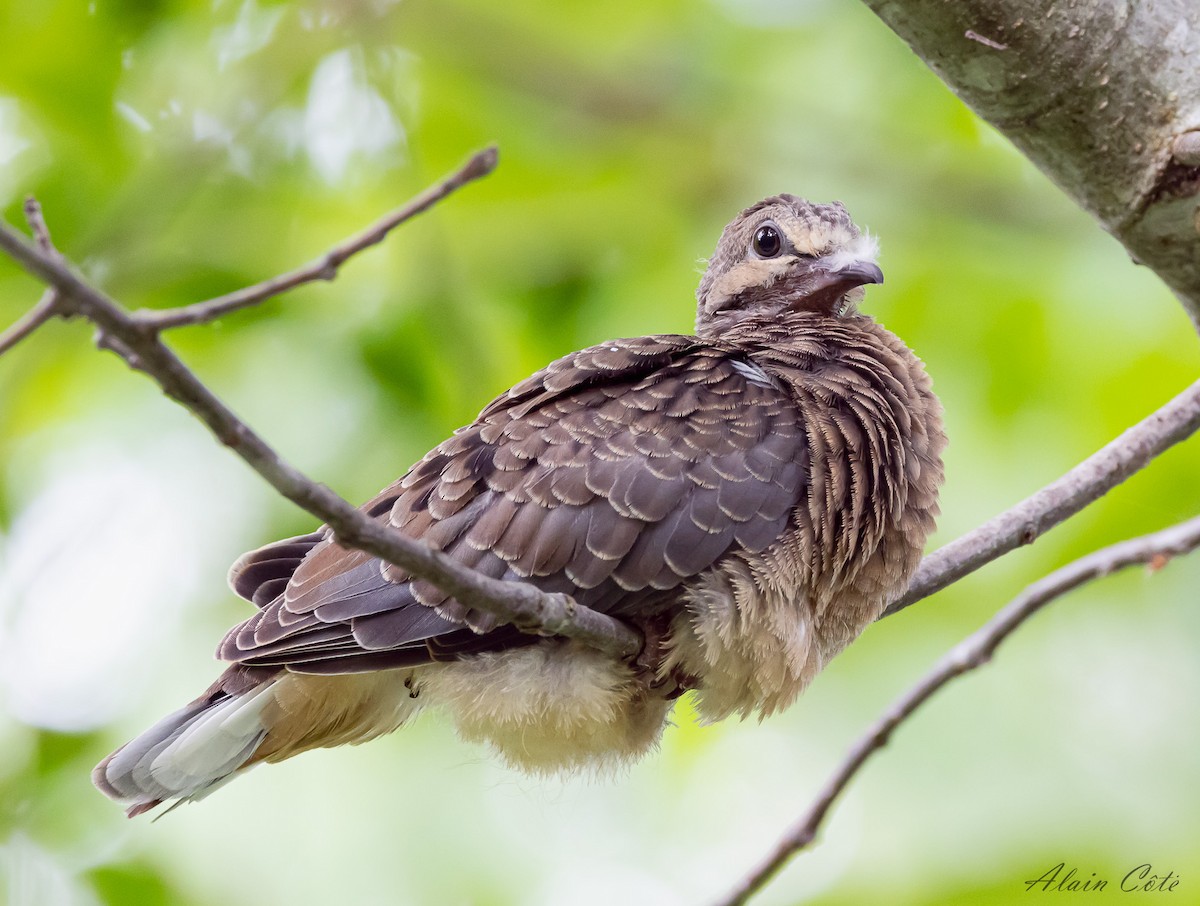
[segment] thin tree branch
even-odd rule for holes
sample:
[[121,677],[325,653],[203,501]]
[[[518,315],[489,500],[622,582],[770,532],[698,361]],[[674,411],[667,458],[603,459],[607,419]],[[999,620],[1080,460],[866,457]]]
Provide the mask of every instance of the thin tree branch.
[[44,252],[0,220],[0,248],[32,274],[57,288],[61,312],[82,315],[98,327],[97,344],[114,352],[156,382],[163,392],[204,422],[221,443],[229,447],[283,495],[330,526],[339,542],[368,552],[431,582],[466,605],[491,614],[528,632],[562,635],[622,658],[634,658],[643,645],[640,634],[621,621],[579,605],[566,595],[544,593],[527,583],[498,581],[466,568],[452,558],[369,517],[323,485],[312,482],[282,458],[215,396],[160,339],[158,331],[145,325],[102,292],[86,283],[59,254]]
[[344,263],[354,255],[382,241],[393,229],[423,212],[456,190],[491,173],[497,164],[498,152],[494,145],[476,153],[458,170],[359,233],[336,246],[305,266],[254,285],[205,301],[165,311],[140,310],[134,316],[142,326],[156,330],[207,323],[232,312],[255,305],[302,285],[321,280],[333,280]]
[[1156,572],[1171,559],[1200,547],[1200,516],[1155,533],[1113,544],[1075,561],[1032,584],[977,631],[949,651],[932,670],[898,700],[857,740],[803,817],[785,835],[769,858],[743,880],[718,906],[740,906],[764,886],[796,853],[811,845],[827,813],[871,755],[884,747],[897,727],[950,681],[989,662],[999,645],[1034,614],[1068,592],[1084,584],[1137,564],[1147,564]]
[[1173,445],[1187,438],[1200,429],[1200,381],[1197,381],[1162,407],[1115,439],[1061,477],[1010,509],[924,558],[905,592],[886,609],[884,616],[890,615],[944,588],[1006,553],[1033,542],[1039,536],[1076,513],[1131,476]]
[[42,297],[34,307],[0,335],[0,355],[2,355],[32,333],[43,324],[58,314],[57,291],[51,288],[46,290]]

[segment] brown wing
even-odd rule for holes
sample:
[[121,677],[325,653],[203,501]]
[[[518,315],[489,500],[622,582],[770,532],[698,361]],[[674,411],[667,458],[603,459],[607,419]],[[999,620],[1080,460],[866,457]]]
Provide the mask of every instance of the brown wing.
[[[806,485],[808,445],[798,408],[764,371],[732,352],[683,336],[612,341],[561,359],[491,403],[474,423],[460,430],[364,508],[490,577],[528,581],[546,591],[571,593],[581,604],[618,615],[642,612],[674,600],[682,584],[736,548],[760,551],[781,534]],[[234,587],[257,603],[275,595],[255,616],[228,634],[218,655],[250,665],[284,665],[304,672],[345,672],[402,665],[528,641],[528,637],[458,603],[431,584],[364,553],[309,536],[277,544],[240,560]]]

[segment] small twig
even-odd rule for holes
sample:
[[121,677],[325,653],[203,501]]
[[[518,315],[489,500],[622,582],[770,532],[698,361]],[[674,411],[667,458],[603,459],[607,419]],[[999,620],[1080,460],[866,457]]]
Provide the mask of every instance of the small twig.
[[[60,314],[57,289],[50,285],[34,307],[0,335],[0,355],[2,355],[51,319]],[[23,208],[24,214],[39,248],[47,254],[57,255],[39,203],[31,196],[26,198]]]
[[57,288],[61,312],[83,316],[98,327],[98,345],[110,350],[156,382],[165,393],[205,423],[218,440],[242,458],[284,496],[329,525],[340,543],[368,552],[430,582],[466,605],[497,616],[529,632],[544,630],[573,639],[618,657],[630,660],[642,650],[642,635],[621,621],[582,606],[563,595],[544,593],[528,583],[495,580],[465,567],[451,557],[376,521],[325,487],[310,480],[283,459],[214,395],[161,340],[158,331],[148,327],[106,295],[84,281],[58,252],[47,252],[31,243],[6,223],[0,222],[0,248],[32,274]]
[[0,335],[0,355],[2,355],[49,320],[56,316],[58,295],[55,289],[51,288],[46,290],[41,298],[34,307]]
[[1197,381],[1166,404],[1053,482],[1015,506],[923,559],[904,594],[888,606],[884,616],[890,615],[944,588],[1017,547],[1031,543],[1047,531],[1070,517],[1137,472],[1170,447],[1188,438],[1200,428],[1200,381]]
[[57,254],[49,230],[44,218],[40,203],[32,196],[28,196],[24,201],[23,209],[26,220],[39,247],[48,254]]
[[770,857],[743,880],[741,884],[717,906],[740,906],[764,886],[795,854],[812,844],[827,813],[871,755],[883,748],[896,728],[950,681],[989,662],[999,645],[1034,614],[1068,592],[1088,582],[1137,564],[1147,564],[1156,572],[1171,558],[1190,552],[1200,546],[1200,516],[1187,521],[1158,532],[1114,544],[1079,559],[1035,582],[977,631],[949,651],[933,669],[898,700],[858,739],[802,818],[784,836]]
[[158,331],[178,327],[207,323],[232,312],[255,305],[309,282],[334,280],[342,264],[352,256],[380,242],[396,227],[428,209],[454,191],[492,172],[498,161],[498,150],[493,146],[476,153],[458,170],[364,230],[331,249],[319,258],[298,269],[245,288],[205,301],[164,311],[138,311],[134,316],[143,327]]

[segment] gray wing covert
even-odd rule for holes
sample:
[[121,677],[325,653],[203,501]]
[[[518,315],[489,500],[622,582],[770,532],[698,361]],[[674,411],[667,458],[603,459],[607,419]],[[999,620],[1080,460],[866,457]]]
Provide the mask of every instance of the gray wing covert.
[[[798,408],[765,373],[725,351],[684,336],[611,341],[561,359],[492,402],[475,422],[455,433],[364,508],[492,578],[526,580],[547,591],[570,593],[582,604],[617,615],[631,615],[671,601],[682,584],[736,548],[760,551],[781,534],[806,486],[808,445]],[[312,535],[264,548],[265,554],[241,569],[244,587],[261,575],[277,595],[249,620],[229,633],[218,654],[226,659],[257,665],[282,665],[305,672],[344,672],[404,665],[527,641],[531,638],[457,602],[426,581],[412,579],[404,570],[324,539],[301,551]],[[280,575],[297,554],[303,556],[280,591]]]

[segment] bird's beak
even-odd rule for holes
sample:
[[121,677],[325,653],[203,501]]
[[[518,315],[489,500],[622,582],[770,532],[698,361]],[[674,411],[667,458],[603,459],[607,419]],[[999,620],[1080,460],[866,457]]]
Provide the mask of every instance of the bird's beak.
[[831,262],[816,261],[812,274],[810,286],[800,307],[820,309],[839,310],[844,306],[843,297],[855,288],[869,284],[880,284],[884,282],[883,272],[875,262],[870,260],[855,260],[842,264]]
[[829,280],[829,285],[840,284],[849,289],[868,284],[883,284],[884,276],[881,269],[874,261],[866,260],[857,260],[840,267],[830,268],[825,279]]

